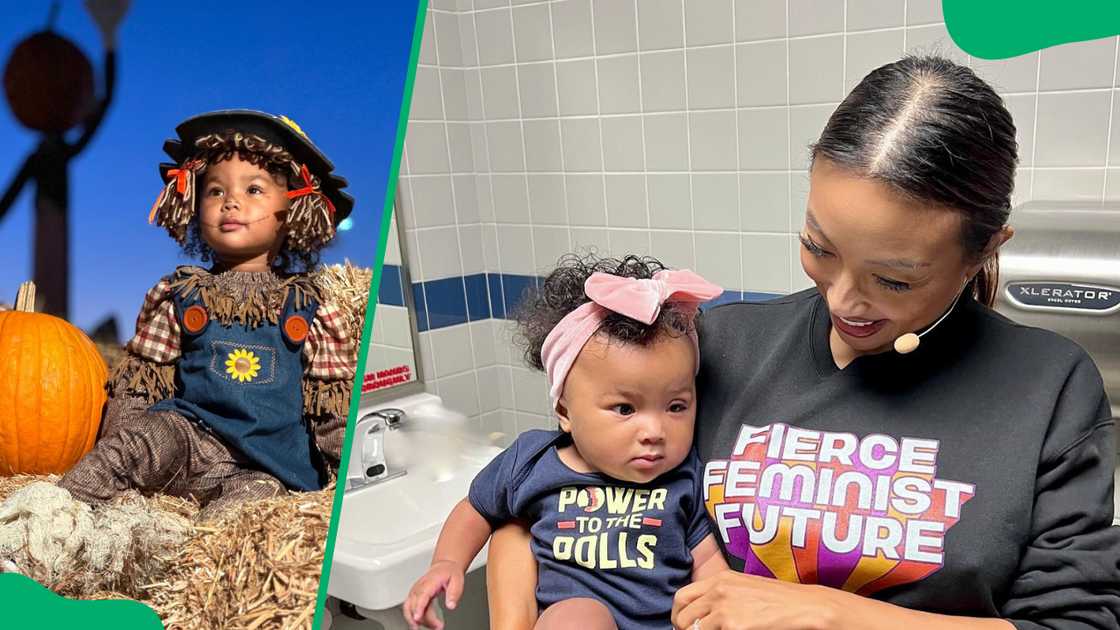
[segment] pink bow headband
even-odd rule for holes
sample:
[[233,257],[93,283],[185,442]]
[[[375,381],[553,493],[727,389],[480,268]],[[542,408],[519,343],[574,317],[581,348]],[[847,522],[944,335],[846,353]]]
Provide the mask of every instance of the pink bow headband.
[[[595,272],[584,282],[585,293],[591,300],[570,312],[556,324],[543,343],[541,357],[550,386],[550,395],[553,407],[559,399],[567,376],[583,347],[599,329],[610,312],[615,312],[648,325],[656,321],[665,303],[672,302],[682,307],[690,318],[695,316],[700,303],[719,296],[724,290],[689,270],[662,270],[655,273],[651,279],[628,278]],[[690,327],[687,333],[698,353],[698,342],[695,331]]]

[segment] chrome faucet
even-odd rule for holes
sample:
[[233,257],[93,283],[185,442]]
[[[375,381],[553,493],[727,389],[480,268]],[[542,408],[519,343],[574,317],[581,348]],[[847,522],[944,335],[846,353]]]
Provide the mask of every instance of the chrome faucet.
[[390,471],[385,458],[385,437],[388,432],[398,430],[407,417],[403,409],[385,408],[367,414],[360,418],[356,425],[346,482],[349,490],[395,478],[406,474],[405,469]]

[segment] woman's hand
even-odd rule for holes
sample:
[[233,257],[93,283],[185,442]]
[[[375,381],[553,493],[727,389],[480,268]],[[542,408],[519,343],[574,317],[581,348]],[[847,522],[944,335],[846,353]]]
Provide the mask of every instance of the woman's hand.
[[691,584],[678,591],[674,599],[671,619],[674,627],[683,630],[692,630],[697,619],[701,630],[821,630],[837,628],[840,609],[837,598],[846,594],[825,587],[797,584],[725,570],[708,578]]

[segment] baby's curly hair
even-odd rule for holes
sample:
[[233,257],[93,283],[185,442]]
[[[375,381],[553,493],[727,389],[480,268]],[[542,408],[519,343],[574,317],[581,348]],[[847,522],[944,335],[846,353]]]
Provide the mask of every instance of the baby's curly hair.
[[[556,268],[545,278],[537,289],[528,291],[513,314],[517,324],[516,341],[524,347],[524,356],[527,363],[534,368],[544,370],[541,353],[545,339],[563,317],[590,300],[584,291],[584,283],[595,272],[630,278],[649,279],[657,272],[668,268],[655,258],[627,255],[620,259],[568,254],[561,258]],[[668,304],[653,323],[648,325],[617,313],[608,314],[600,329],[608,338],[626,344],[648,345],[665,335],[676,336],[687,334],[694,325],[693,318]]]

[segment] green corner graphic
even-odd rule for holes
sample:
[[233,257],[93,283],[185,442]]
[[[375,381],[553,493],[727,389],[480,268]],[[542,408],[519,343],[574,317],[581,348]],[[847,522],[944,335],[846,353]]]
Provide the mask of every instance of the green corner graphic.
[[105,628],[136,630],[163,630],[163,625],[157,614],[150,608],[138,602],[125,600],[104,600],[92,601],[68,599],[55,594],[29,578],[16,574],[0,574],[0,601],[11,603],[19,601],[19,605],[7,607],[6,619],[3,626],[13,628],[36,628],[44,630],[82,628],[98,629]]
[[1120,2],[1110,0],[943,0],[942,7],[946,28],[957,46],[969,54],[983,59],[1003,59],[1062,44],[1109,37],[1120,33]]

